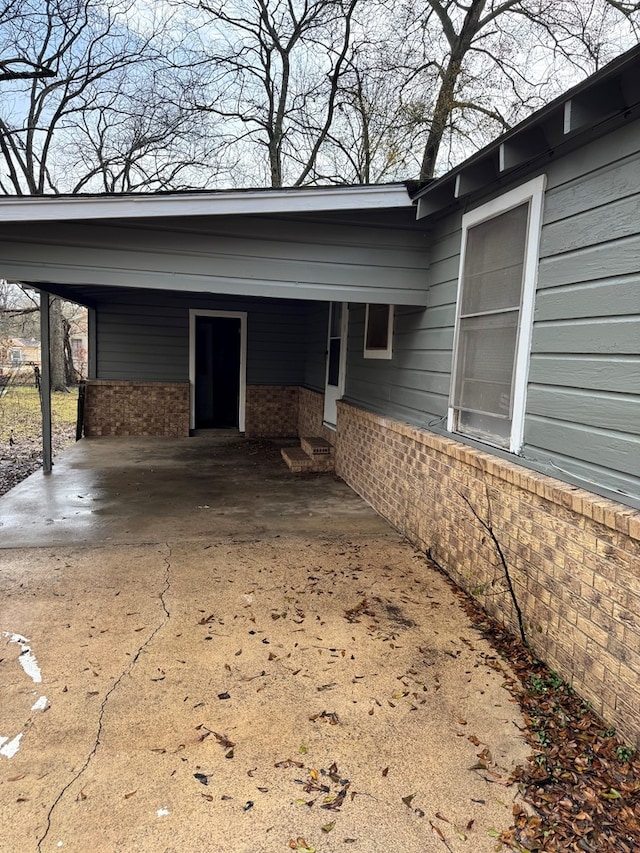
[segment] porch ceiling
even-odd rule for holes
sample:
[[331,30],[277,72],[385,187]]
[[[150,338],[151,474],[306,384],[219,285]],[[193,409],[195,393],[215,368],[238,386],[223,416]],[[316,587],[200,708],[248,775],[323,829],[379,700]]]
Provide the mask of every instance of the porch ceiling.
[[425,226],[415,221],[415,210],[403,185],[386,187],[336,188],[300,191],[183,194],[137,197],[0,199],[0,277],[21,281],[84,303],[117,300],[120,287],[275,298],[425,305],[426,301],[427,238]]

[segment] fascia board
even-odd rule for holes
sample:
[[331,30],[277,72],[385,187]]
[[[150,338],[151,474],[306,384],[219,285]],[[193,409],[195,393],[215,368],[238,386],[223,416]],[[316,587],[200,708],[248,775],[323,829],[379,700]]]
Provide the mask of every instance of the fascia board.
[[401,208],[411,209],[413,205],[406,187],[402,184],[353,187],[321,187],[281,190],[249,190],[214,192],[182,193],[174,195],[150,194],[111,196],[42,196],[0,197],[0,221],[43,221],[146,218],[163,217],[241,215],[331,212]]

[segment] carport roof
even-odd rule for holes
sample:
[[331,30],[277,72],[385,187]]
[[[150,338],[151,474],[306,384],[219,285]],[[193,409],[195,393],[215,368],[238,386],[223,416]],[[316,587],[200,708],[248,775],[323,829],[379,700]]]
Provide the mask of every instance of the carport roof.
[[195,294],[424,305],[426,301],[425,270],[428,264],[424,224],[417,222],[408,184],[397,184],[106,195],[0,197],[0,275],[92,307],[96,302],[119,300],[124,288]]
[[108,195],[0,196],[0,221],[10,222],[27,221],[118,219],[197,216],[314,213],[337,211],[356,211],[401,208],[411,208],[412,204],[407,185],[403,183],[379,185],[331,186],[278,189],[240,189],[213,191],[187,191]]

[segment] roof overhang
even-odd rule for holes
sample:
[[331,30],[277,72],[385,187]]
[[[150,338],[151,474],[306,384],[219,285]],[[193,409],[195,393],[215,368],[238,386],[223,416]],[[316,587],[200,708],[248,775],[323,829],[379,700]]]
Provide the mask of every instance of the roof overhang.
[[640,45],[621,56],[537,112],[441,177],[432,181],[412,196],[418,205],[417,218],[422,219],[460,207],[473,198],[503,186],[549,161],[609,132],[624,123],[640,116]]
[[9,222],[63,221],[109,219],[127,219],[171,217],[295,214],[411,208],[412,202],[406,185],[401,183],[383,185],[335,186],[286,189],[265,189],[137,194],[52,196],[0,196],[0,221]]
[[392,303],[399,305],[425,305],[427,300],[426,271],[428,261],[423,224],[416,222],[415,209],[405,183],[374,186],[323,187],[270,190],[248,190],[159,193],[149,195],[0,197],[0,276],[91,306],[118,298],[127,289],[285,299]]

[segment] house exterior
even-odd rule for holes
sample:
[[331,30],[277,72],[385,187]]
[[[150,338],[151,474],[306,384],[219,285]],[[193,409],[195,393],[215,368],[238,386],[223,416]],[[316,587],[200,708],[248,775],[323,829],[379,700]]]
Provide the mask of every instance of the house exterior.
[[40,365],[40,342],[33,338],[26,338],[9,336],[0,340],[0,366],[6,369],[11,368],[20,368],[26,365]]
[[[517,633],[521,626],[535,653],[561,674],[625,737],[638,743],[640,731],[640,49],[634,49],[453,170],[422,188],[406,185],[119,196],[0,199],[0,273],[89,307],[89,359],[85,435],[184,435],[201,428],[236,428],[251,437],[318,436],[334,445],[336,472],[497,618]],[[510,573],[518,608],[507,590],[504,563]]]

